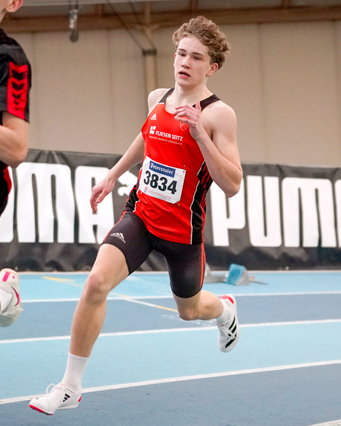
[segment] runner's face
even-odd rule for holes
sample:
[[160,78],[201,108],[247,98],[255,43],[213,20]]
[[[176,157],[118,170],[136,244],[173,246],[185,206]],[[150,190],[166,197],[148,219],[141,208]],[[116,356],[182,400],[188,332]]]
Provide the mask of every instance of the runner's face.
[[174,65],[175,77],[176,82],[181,86],[189,85],[193,86],[204,83],[207,77],[213,74],[217,68],[217,64],[210,64],[211,59],[208,53],[208,47],[204,45],[201,41],[194,36],[187,36],[180,40],[175,55]]

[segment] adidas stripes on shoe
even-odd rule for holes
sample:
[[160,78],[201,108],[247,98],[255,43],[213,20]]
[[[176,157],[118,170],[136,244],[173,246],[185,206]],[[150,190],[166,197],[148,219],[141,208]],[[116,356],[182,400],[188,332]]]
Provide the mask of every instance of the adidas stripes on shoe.
[[[81,399],[81,391],[77,392],[73,392],[68,389],[64,388],[61,383],[58,385],[50,384],[46,390],[46,395],[41,397],[36,398],[30,401],[29,407],[42,413],[49,415],[53,415],[55,411],[62,409],[69,409],[78,407],[78,405]],[[51,385],[53,387],[51,390]]]
[[237,344],[239,340],[240,334],[240,329],[237,316],[237,312],[236,301],[234,297],[230,295],[225,295],[221,297],[222,304],[227,304],[231,314],[227,322],[221,324],[217,322],[218,329],[219,333],[218,338],[218,342],[220,350],[224,352],[228,352],[232,350]]

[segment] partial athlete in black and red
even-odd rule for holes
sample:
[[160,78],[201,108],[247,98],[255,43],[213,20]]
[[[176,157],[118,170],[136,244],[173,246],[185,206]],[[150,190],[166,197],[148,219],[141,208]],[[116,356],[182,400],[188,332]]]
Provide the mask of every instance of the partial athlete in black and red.
[[[5,111],[15,116],[28,122],[29,120],[29,96],[31,85],[31,66],[21,46],[15,40],[11,38],[0,28],[0,124],[2,124],[2,116]],[[0,160],[0,216],[3,211],[7,203],[9,193],[12,186],[8,170],[8,166]]]

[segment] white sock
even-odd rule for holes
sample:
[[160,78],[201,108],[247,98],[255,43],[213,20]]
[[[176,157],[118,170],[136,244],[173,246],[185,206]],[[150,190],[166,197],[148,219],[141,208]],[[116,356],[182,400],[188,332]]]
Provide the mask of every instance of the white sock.
[[222,324],[226,323],[229,319],[231,314],[231,311],[229,307],[225,302],[224,304],[221,300],[221,302],[223,306],[223,312],[220,316],[216,318],[217,323]]
[[13,294],[8,293],[1,289],[0,290],[0,313],[4,312],[6,308],[7,308],[11,301],[13,296],[11,295]]
[[82,380],[89,357],[82,357],[74,355],[69,352],[66,369],[64,376],[62,380],[62,384],[67,388],[74,392],[81,391],[81,384]]

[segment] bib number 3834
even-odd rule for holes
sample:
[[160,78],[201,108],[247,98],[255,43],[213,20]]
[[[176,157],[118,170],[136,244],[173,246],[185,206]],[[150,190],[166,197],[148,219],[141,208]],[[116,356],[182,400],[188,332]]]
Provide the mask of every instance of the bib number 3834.
[[168,202],[172,204],[176,203],[180,201],[183,188],[186,170],[185,170],[172,167],[156,162],[147,157],[146,157],[143,163],[142,172],[139,188],[139,190],[148,195]]

